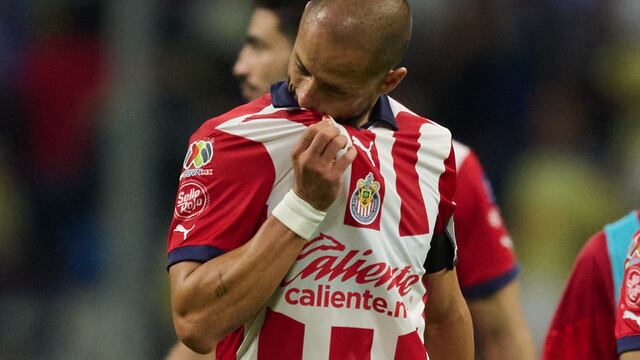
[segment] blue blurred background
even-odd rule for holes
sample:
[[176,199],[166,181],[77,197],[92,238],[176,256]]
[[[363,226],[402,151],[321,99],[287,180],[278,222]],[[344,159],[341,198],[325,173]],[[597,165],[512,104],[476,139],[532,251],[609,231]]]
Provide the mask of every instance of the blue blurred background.
[[[0,314],[0,359],[160,359],[175,340],[171,325],[166,270],[166,240],[180,168],[190,134],[205,120],[243,102],[231,69],[244,37],[251,9],[249,0],[112,0],[0,0]],[[491,180],[522,265],[522,303],[539,348],[577,252],[590,235],[640,204],[640,3],[636,0],[413,0],[414,34],[406,62],[410,74],[393,96],[416,111],[449,127],[456,138],[475,148]]]

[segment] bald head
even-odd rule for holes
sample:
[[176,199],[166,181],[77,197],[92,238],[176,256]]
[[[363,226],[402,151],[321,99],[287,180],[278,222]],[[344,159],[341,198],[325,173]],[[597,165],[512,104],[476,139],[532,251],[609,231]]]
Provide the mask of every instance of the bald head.
[[406,0],[370,0],[364,1],[342,0],[312,0],[305,11],[300,26],[300,31],[311,29],[325,31],[332,41],[366,53],[371,54],[371,61],[367,67],[370,72],[386,72],[399,64],[406,50],[411,34],[411,17],[409,5]]

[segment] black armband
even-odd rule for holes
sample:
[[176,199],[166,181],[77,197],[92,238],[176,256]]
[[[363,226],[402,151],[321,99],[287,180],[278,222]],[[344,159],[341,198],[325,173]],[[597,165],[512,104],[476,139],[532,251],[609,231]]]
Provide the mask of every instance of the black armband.
[[431,241],[431,246],[424,265],[427,273],[434,273],[446,268],[446,269],[451,270],[457,265],[457,246],[455,241],[455,237],[451,235],[449,227],[448,227],[440,234],[434,235]]

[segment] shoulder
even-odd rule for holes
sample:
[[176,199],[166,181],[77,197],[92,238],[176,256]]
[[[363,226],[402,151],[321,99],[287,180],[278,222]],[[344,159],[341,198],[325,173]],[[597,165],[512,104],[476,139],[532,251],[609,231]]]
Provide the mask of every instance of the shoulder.
[[580,266],[584,266],[588,264],[596,264],[604,261],[608,262],[607,249],[606,239],[606,235],[604,231],[600,231],[591,237],[585,244],[579,253],[576,262],[576,267]]
[[431,120],[412,111],[389,96],[389,101],[396,123],[398,129],[394,134],[395,139],[401,143],[405,142],[411,144],[419,143],[419,153],[424,155],[433,156],[437,159],[449,161],[453,167],[454,156],[451,156],[453,151],[451,134],[448,129]]
[[267,94],[253,101],[235,108],[223,114],[207,120],[191,137],[191,142],[202,139],[220,136],[231,136],[254,142],[263,143],[299,135],[307,126],[321,120],[321,116],[314,112],[298,108],[282,108],[274,107],[271,101],[271,95]]
[[414,112],[396,100],[390,97],[388,97],[391,108],[396,119],[399,131],[404,132],[415,129],[422,133],[427,133],[442,136],[449,144],[451,141],[451,133],[447,128],[428,118],[420,115]]
[[212,136],[216,131],[217,127],[229,121],[238,120],[243,120],[246,118],[269,111],[272,109],[275,111],[271,103],[269,94],[255,100],[232,109],[222,114],[206,120],[192,135],[192,139],[204,138]]

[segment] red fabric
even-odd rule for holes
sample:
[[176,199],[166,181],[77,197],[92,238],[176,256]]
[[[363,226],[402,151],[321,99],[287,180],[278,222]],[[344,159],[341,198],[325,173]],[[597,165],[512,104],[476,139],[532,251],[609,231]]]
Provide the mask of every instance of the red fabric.
[[47,40],[37,44],[27,52],[25,56],[21,88],[27,116],[31,166],[35,166],[36,173],[44,177],[70,177],[78,175],[82,168],[87,165],[89,148],[99,97],[102,93],[106,78],[106,65],[102,45],[97,39],[69,36]]
[[399,113],[396,118],[399,129],[394,133],[395,143],[392,152],[394,170],[397,175],[396,180],[397,193],[401,199],[401,215],[399,227],[399,232],[400,236],[429,234],[429,224],[426,210],[424,200],[421,194],[415,192],[415,189],[419,188],[419,177],[416,170],[416,166],[418,159],[420,128],[427,120],[405,113]]
[[548,360],[617,360],[614,332],[614,310],[613,287],[610,263],[608,256],[605,232],[600,232],[589,240],[579,254],[575,264],[568,284],[562,297],[551,324],[544,348],[543,359]]
[[454,149],[452,144],[450,151],[449,157],[444,160],[444,164],[445,170],[440,176],[438,184],[438,188],[440,196],[439,209],[434,231],[435,235],[443,233],[449,222],[454,212],[456,205],[454,198],[457,187],[457,179],[455,157]]
[[460,285],[463,290],[476,286],[485,284],[515,268],[516,259],[512,249],[510,239],[492,195],[482,167],[474,152],[470,152],[459,165],[457,177],[456,202],[457,206],[454,213],[455,230],[458,247],[458,258],[457,273]]
[[427,360],[425,347],[416,330],[414,332],[398,337],[395,355],[393,360]]
[[232,333],[219,342],[216,347],[216,354],[215,359],[220,360],[236,360],[236,354],[242,343],[244,339],[244,334],[243,327],[241,327]]
[[[358,138],[361,144],[369,149],[370,147],[370,153],[374,163],[372,167],[371,160],[368,153],[358,146],[354,146],[358,154],[351,166],[351,175],[348,198],[345,210],[345,224],[357,227],[380,230],[380,223],[382,216],[382,205],[384,200],[385,188],[384,179],[380,173],[380,164],[375,143],[376,134],[364,129],[360,130],[350,127],[345,128],[349,132],[349,136]],[[357,188],[358,181],[365,180],[369,172],[372,172],[374,180],[378,182],[380,186],[377,192],[379,201],[378,206],[378,214],[371,224],[363,224],[354,219],[351,213],[351,198]]]
[[302,359],[303,350],[305,325],[283,314],[267,309],[264,322],[259,336],[258,355],[258,360],[277,360],[281,359],[296,360]]
[[[235,249],[249,240],[266,219],[266,204],[275,176],[272,160],[262,144],[215,130],[213,126],[217,125],[217,119],[207,123],[191,137],[191,143],[201,140],[212,142],[213,153],[211,162],[203,166],[202,170],[211,171],[211,175],[201,175],[184,178],[180,181],[176,205],[180,203],[179,199],[192,189],[206,188],[206,196],[201,196],[207,204],[202,212],[193,218],[184,219],[178,217],[181,211],[177,210],[169,230],[168,252],[180,247],[204,245],[214,247],[225,252]],[[250,162],[251,166],[237,166],[239,162]],[[187,235],[177,230],[179,226],[189,231]]]
[[349,327],[338,327],[334,326],[331,331],[330,350],[329,360],[369,360],[371,357],[371,349],[373,341],[373,329],[368,329]]

